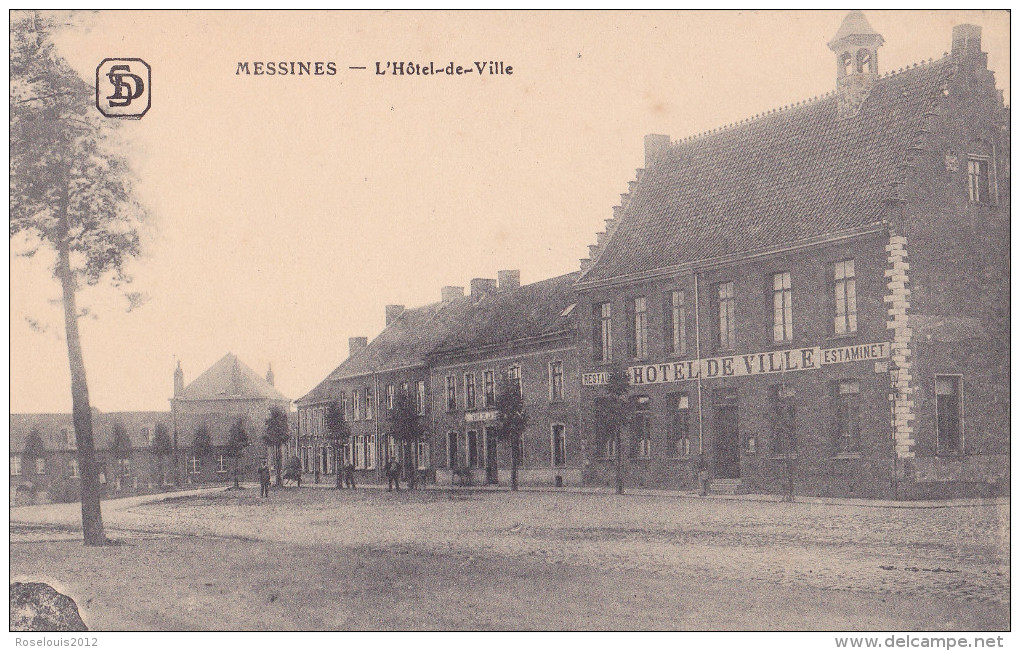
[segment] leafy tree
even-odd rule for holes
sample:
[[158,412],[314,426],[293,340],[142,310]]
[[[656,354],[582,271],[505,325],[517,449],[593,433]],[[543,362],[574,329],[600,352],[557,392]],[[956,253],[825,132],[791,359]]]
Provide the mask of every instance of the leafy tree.
[[204,425],[200,425],[194,432],[191,448],[194,456],[201,460],[211,456],[213,448],[210,434],[208,428]]
[[350,429],[345,419],[343,411],[338,401],[327,406],[325,414],[325,428],[326,438],[330,441],[334,451],[336,482],[336,488],[340,489],[342,485],[343,474],[341,470],[343,463],[343,446],[348,440],[351,435]]
[[499,439],[509,444],[511,453],[511,491],[518,491],[518,468],[521,456],[523,435],[526,429],[528,421],[528,416],[520,390],[520,385],[517,381],[513,381],[505,374],[501,374],[497,391],[495,408],[497,412],[496,427],[496,434]]
[[616,456],[616,492],[623,495],[624,489],[623,444],[622,440],[623,432],[632,419],[633,406],[627,396],[630,388],[629,381],[626,371],[620,363],[616,361],[610,369],[604,395],[597,397],[595,403],[595,411],[597,422],[603,444],[614,441]]
[[[52,272],[60,284],[70,373],[73,417],[81,476],[81,504],[84,544],[95,547],[107,543],[102,520],[92,417],[78,321],[84,315],[77,305],[77,294],[83,283],[92,286],[109,279],[117,287],[129,282],[124,265],[139,252],[139,225],[146,213],[133,199],[128,167],[110,145],[114,125],[120,121],[104,119],[94,108],[95,91],[56,53],[50,36],[58,20],[35,11],[12,13],[10,25],[10,84],[9,129],[10,199],[9,210],[12,251],[28,257],[45,248],[56,254]],[[127,294],[133,306],[140,295]]]
[[159,465],[161,483],[165,482],[165,461],[173,455],[173,448],[172,443],[167,426],[163,423],[158,423],[155,425],[153,438],[150,450],[152,455],[156,457]]
[[123,424],[119,422],[115,422],[113,426],[111,445],[110,449],[115,459],[120,460],[130,459],[132,452],[132,443]]
[[26,464],[30,461],[37,459],[46,457],[46,449],[41,434],[37,428],[32,428],[29,435],[26,439],[23,456],[25,460]]
[[270,416],[266,420],[266,431],[263,437],[263,442],[269,447],[273,448],[276,471],[276,486],[282,486],[282,447],[289,437],[288,416],[286,412],[274,406],[270,411]]
[[[399,393],[395,397],[394,404],[389,416],[390,428],[390,435],[396,439],[403,453],[403,458],[409,461],[408,466],[413,466],[413,453],[418,442],[426,438],[428,432],[422,417],[418,414],[416,402],[413,398],[403,393]],[[404,468],[409,473],[415,473],[414,467]]]
[[230,426],[229,437],[224,455],[234,460],[234,489],[239,488],[239,465],[245,449],[249,444],[249,437],[242,417]]

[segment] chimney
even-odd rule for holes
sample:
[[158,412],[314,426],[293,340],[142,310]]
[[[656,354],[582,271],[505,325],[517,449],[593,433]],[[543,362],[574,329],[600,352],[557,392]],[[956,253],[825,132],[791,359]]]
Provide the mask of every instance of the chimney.
[[181,367],[180,361],[178,361],[174,374],[174,397],[182,393],[184,386],[184,380],[183,371]]
[[275,377],[271,365],[270,361],[268,368],[265,378],[267,383],[272,386],[275,386]]
[[482,278],[473,278],[470,283],[470,287],[471,297],[476,299],[481,297],[485,293],[489,293],[494,292],[497,288],[497,283],[496,279]]
[[670,143],[670,138],[668,135],[654,134],[649,134],[644,136],[645,156],[645,168],[649,168],[668,148]]
[[349,358],[352,357],[366,348],[368,343],[367,337],[349,337]]
[[508,290],[520,288],[520,270],[502,270],[497,273],[499,291],[500,290]]
[[405,305],[386,305],[385,310],[385,325],[388,326],[402,314],[405,308]]
[[954,26],[952,30],[952,54],[955,55],[980,53],[981,49],[981,27],[976,25],[966,24]]
[[464,287],[456,286],[445,286],[441,288],[441,300],[444,302],[464,297]]

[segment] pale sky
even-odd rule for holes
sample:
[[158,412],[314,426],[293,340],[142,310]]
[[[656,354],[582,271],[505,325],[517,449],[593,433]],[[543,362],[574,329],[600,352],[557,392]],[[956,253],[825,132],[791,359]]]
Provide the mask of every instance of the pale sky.
[[[297,400],[345,359],[348,336],[377,336],[384,324],[385,304],[416,306],[439,300],[441,285],[468,285],[472,277],[494,277],[499,269],[520,269],[524,284],[573,271],[643,162],[643,135],[653,132],[682,138],[835,89],[835,56],[826,47],[846,12],[537,13],[101,12],[59,38],[61,52],[92,83],[97,65],[105,57],[140,57],[152,66],[152,109],[139,121],[123,121],[123,137],[138,178],[138,197],[152,214],[144,255],[133,263],[134,289],[150,295],[149,303],[129,313],[111,289],[91,290],[81,298],[97,315],[82,321],[82,337],[92,403],[102,411],[168,409],[175,355],[188,382],[229,351],[263,374],[271,361],[279,390]],[[11,259],[11,409],[15,412],[70,411],[71,402],[59,289],[42,260]],[[939,56],[950,49],[951,27],[962,22],[980,25],[990,66],[1009,103],[1009,16],[1001,12],[867,12],[867,19],[886,40],[878,58],[880,73]],[[512,76],[396,77],[374,75],[376,60],[442,63],[500,60],[513,67]],[[335,61],[336,76],[262,77],[235,75],[239,61]],[[29,317],[47,326],[42,333],[27,326]]]

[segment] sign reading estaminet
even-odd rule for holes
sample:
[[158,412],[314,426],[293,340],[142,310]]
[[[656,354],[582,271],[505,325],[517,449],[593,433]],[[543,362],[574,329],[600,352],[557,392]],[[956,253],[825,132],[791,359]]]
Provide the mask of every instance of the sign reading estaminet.
[[[812,347],[671,362],[632,366],[627,369],[628,379],[633,385],[657,384],[688,381],[700,378],[741,377],[818,369],[822,366],[849,362],[886,359],[889,355],[889,343],[882,342],[833,348]],[[585,386],[602,385],[608,383],[609,371],[583,373],[582,382]]]

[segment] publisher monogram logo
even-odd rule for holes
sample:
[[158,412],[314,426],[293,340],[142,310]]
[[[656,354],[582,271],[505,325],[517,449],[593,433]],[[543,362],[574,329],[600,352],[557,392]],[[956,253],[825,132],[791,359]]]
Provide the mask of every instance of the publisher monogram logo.
[[147,112],[151,104],[151,69],[147,63],[137,58],[107,58],[100,63],[96,72],[96,106],[105,117],[139,119]]

